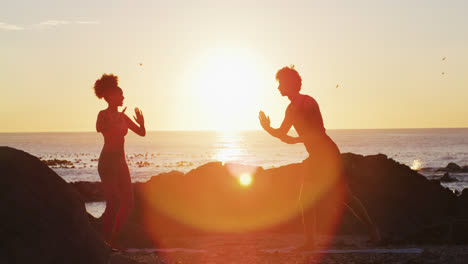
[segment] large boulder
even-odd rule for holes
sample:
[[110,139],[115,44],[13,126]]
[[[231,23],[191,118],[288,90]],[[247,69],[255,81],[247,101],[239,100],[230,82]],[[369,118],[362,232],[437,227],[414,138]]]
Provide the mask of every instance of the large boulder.
[[84,202],[88,202],[105,201],[105,198],[101,184],[101,182],[71,182],[73,183],[69,183],[79,193],[81,197]]
[[[449,190],[441,186],[439,182],[429,181],[424,176],[397,162],[381,154],[368,156],[363,156],[350,153],[342,154],[349,175],[350,186],[355,195],[359,197],[368,210],[370,215],[385,234],[404,240],[415,240],[415,234],[419,233],[421,230],[447,223],[457,215],[457,197]],[[450,242],[434,236],[430,242]]]
[[[173,237],[196,234],[211,234],[267,232],[294,232],[298,233],[303,231],[299,198],[303,165],[298,163],[265,170],[261,168],[213,162],[199,167],[185,174],[180,172],[164,173],[153,177],[147,183],[134,183],[135,207],[119,239],[122,245],[135,247],[168,246]],[[381,154],[366,156],[347,153],[342,155],[347,174],[347,178],[352,193],[360,199],[367,209],[370,216],[389,240],[396,243],[427,242],[441,243],[462,242],[459,237],[468,237],[468,232],[465,232],[464,223],[454,219],[466,217],[468,199],[458,198],[449,190],[441,186],[439,181],[430,181],[417,172]],[[326,175],[317,175],[315,189],[307,193],[310,203],[304,210],[317,209],[319,232],[358,233],[366,234],[364,226],[346,209],[338,185],[325,185],[328,180]],[[248,172],[253,178],[252,184],[246,187],[239,184],[239,176]]]
[[7,147],[0,147],[0,167],[2,186],[0,194],[0,207],[4,212],[0,220],[0,235],[1,239],[0,254],[0,263],[107,263],[109,258],[109,251],[106,245],[99,235],[90,226],[84,204],[77,192],[60,177],[37,158],[22,151]]
[[436,170],[436,171],[453,172],[463,172],[462,166],[461,168],[458,164],[457,164],[453,162],[449,162],[446,167],[443,167]]

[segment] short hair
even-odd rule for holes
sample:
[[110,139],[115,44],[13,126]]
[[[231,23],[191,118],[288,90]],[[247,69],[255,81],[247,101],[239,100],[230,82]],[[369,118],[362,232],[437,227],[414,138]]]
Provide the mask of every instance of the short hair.
[[96,96],[100,99],[107,96],[109,93],[115,91],[118,86],[118,76],[116,76],[112,74],[103,74],[101,78],[97,80],[96,81],[94,85],[94,91]]
[[302,83],[302,79],[298,72],[294,69],[294,65],[289,65],[291,66],[286,66],[277,71],[276,76],[275,76],[277,81],[278,81],[286,82],[290,88],[295,89],[299,92],[301,89]]

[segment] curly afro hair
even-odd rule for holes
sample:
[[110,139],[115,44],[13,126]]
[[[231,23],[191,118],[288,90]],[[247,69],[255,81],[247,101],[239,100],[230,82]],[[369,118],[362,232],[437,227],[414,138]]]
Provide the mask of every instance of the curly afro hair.
[[294,65],[290,65],[288,68],[288,66],[284,67],[277,71],[276,76],[275,76],[277,81],[281,81],[287,83],[289,87],[298,91],[298,93],[301,89],[302,83],[302,79],[298,72],[295,70]]
[[94,91],[97,97],[100,99],[106,96],[112,91],[118,88],[118,76],[116,76],[112,74],[103,74],[101,78],[97,80],[96,81],[94,85]]

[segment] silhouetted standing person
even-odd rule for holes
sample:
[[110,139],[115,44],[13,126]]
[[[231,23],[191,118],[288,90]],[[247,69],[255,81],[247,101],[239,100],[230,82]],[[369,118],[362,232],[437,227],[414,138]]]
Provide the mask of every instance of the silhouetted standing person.
[[94,85],[94,89],[95,93],[98,98],[104,98],[108,104],[108,108],[99,112],[97,119],[96,128],[97,132],[103,133],[104,139],[104,145],[99,158],[98,170],[106,200],[106,208],[102,216],[103,222],[103,235],[105,240],[114,249],[113,239],[120,232],[130,213],[133,206],[133,193],[131,180],[129,170],[126,161],[124,149],[124,138],[129,128],[137,134],[144,137],[146,133],[143,114],[138,108],[135,108],[135,114],[134,119],[139,126],[132,121],[129,117],[124,114],[126,108],[121,112],[118,111],[118,107],[123,105],[124,98],[122,89],[118,85],[118,77],[111,74],[104,74],[101,78],[96,81]]
[[[303,143],[310,156],[303,163],[303,179],[300,196],[303,215],[306,240],[305,248],[311,248],[315,247],[316,226],[316,209],[309,210],[313,202],[303,198],[314,191],[318,191],[316,185],[320,182],[320,186],[327,190],[321,190],[323,194],[330,190],[343,192],[345,198],[344,202],[354,215],[367,226],[372,241],[376,243],[380,241],[379,231],[370,218],[365,208],[358,198],[351,193],[345,179],[346,174],[338,147],[326,133],[318,103],[311,97],[300,93],[302,83],[302,79],[296,70],[292,66],[280,69],[276,74],[276,79],[279,83],[278,89],[282,96],[287,96],[291,102],[286,110],[285,117],[279,129],[275,129],[270,126],[270,119],[261,110],[259,114],[259,119],[262,126],[268,133],[288,144]],[[286,134],[293,125],[299,137],[292,137]],[[319,197],[313,201],[319,200]]]

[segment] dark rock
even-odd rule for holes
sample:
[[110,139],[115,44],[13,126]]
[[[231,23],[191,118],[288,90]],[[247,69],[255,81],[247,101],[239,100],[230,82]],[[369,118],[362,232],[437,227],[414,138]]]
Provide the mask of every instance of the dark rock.
[[0,147],[0,170],[2,174],[2,190],[0,194],[0,206],[4,212],[0,221],[0,235],[1,239],[0,254],[0,263],[107,263],[109,252],[107,246],[100,237],[90,226],[84,204],[77,192],[60,177],[37,158],[22,151],[7,147]]
[[349,173],[349,180],[352,191],[363,203],[367,208],[370,215],[380,227],[383,233],[396,233],[402,236],[413,234],[416,229],[436,223],[444,222],[455,214],[456,206],[456,196],[450,191],[443,188],[440,184],[429,181],[425,177],[406,166],[398,163],[390,159],[385,159],[377,156],[363,156],[347,153],[342,155]]
[[60,168],[64,167],[67,168],[71,166],[73,166],[73,162],[67,160],[51,159],[49,160],[40,160],[43,162],[48,166],[52,168]]
[[468,244],[468,235],[467,237],[468,231],[468,220],[464,219],[461,219],[453,221],[451,228],[451,242],[458,244]]
[[443,167],[436,169],[436,172],[458,172],[462,170],[462,168],[460,166],[453,162],[449,162],[446,167]]
[[461,170],[463,172],[468,172],[468,165],[466,165],[462,167]]
[[[152,177],[147,183],[134,183],[135,207],[118,241],[123,246],[139,247],[174,246],[170,241],[172,237],[199,234],[249,233],[256,232],[302,232],[303,228],[298,198],[302,180],[303,164],[293,164],[265,170],[254,167],[212,162],[199,167],[186,174],[179,172],[165,173]],[[347,172],[347,180],[352,191],[366,207],[370,216],[392,243],[454,243],[453,219],[465,217],[468,211],[468,191],[464,191],[458,198],[452,191],[441,186],[438,180],[429,181],[422,175],[382,154],[365,156],[345,152],[342,156]],[[335,232],[345,234],[360,233],[365,234],[366,229],[345,207],[338,185],[328,185],[328,178],[317,175],[315,189],[307,193],[310,201],[305,211],[315,207],[318,212],[318,228],[322,233]],[[238,176],[244,172],[249,172],[254,180],[249,187],[240,186]],[[460,236],[468,234],[464,229],[460,229]]]
[[105,201],[105,197],[100,182],[71,182],[73,183],[69,183],[80,195],[83,201],[86,202]]
[[451,175],[447,172],[440,178],[440,182],[456,182],[459,181],[455,178],[450,176]]
[[432,184],[439,185],[440,187],[440,179],[433,179],[429,180]]
[[451,162],[446,166],[446,169],[449,171],[456,172],[461,170],[461,167],[455,163]]
[[468,188],[464,188],[461,193],[457,198],[457,217],[460,218],[464,218],[468,219]]

